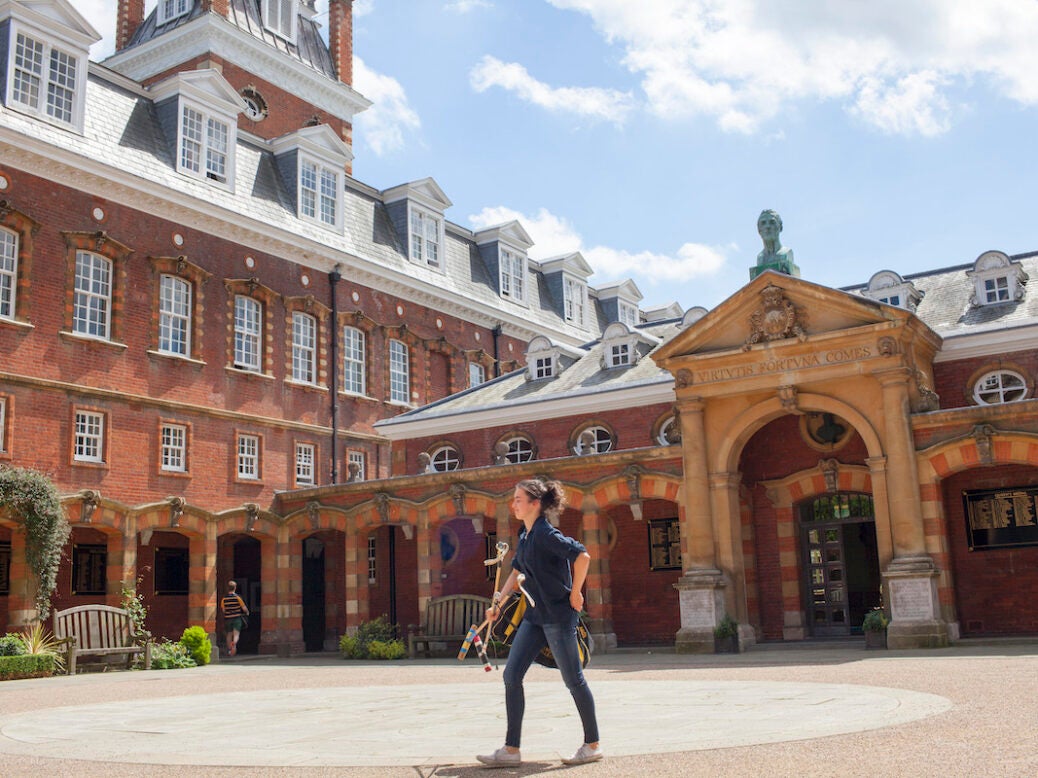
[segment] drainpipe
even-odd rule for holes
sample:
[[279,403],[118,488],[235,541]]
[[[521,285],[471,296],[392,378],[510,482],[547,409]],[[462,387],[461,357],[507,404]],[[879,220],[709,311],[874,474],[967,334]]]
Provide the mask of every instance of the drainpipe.
[[339,472],[337,450],[338,422],[338,329],[337,306],[337,284],[341,279],[340,264],[336,264],[329,274],[331,322],[330,353],[331,375],[330,380],[331,408],[331,484],[339,483]]
[[502,334],[502,326],[500,323],[492,330],[493,340],[493,354],[495,362],[494,369],[495,378],[501,376],[501,370],[499,356],[499,338]]

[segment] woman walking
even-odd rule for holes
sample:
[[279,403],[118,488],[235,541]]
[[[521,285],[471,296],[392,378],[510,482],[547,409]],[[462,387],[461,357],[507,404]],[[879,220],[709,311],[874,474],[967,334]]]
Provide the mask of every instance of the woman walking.
[[507,731],[504,745],[492,754],[476,756],[487,768],[521,765],[520,743],[525,704],[523,680],[534,659],[546,644],[551,650],[564,681],[574,700],[584,731],[584,741],[572,758],[562,760],[565,764],[576,765],[602,760],[593,696],[584,677],[578,651],[576,627],[585,600],[581,592],[592,559],[581,543],[564,535],[549,523],[548,518],[557,516],[565,505],[565,493],[557,481],[531,480],[520,481],[515,488],[512,504],[514,516],[523,523],[510,574],[487,613],[488,618],[495,619],[500,615],[500,603],[518,589],[518,575],[525,575],[523,586],[530,596],[527,609],[512,644],[504,673]]

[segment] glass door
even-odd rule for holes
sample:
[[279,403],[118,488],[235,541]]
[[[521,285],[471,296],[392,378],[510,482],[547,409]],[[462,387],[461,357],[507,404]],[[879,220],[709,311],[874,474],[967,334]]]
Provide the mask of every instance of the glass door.
[[808,525],[803,530],[808,590],[808,617],[811,633],[816,636],[850,636],[845,558],[842,524]]

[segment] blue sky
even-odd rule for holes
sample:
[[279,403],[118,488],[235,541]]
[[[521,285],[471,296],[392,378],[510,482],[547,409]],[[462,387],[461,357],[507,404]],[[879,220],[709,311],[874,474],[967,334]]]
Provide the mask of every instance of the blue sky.
[[[762,208],[776,209],[784,219],[783,244],[793,249],[803,278],[834,287],[864,282],[879,269],[909,273],[971,262],[989,248],[1014,253],[1038,250],[1035,134],[1038,100],[1038,3],[1031,0],[588,0],[355,0],[355,87],[376,104],[356,120],[354,175],[379,190],[431,175],[453,202],[447,219],[473,229],[518,217],[536,242],[530,256],[540,259],[579,249],[595,270],[592,285],[633,277],[644,296],[643,305],[714,306],[743,285],[761,247],[755,222]],[[106,38],[91,52],[96,60],[112,52],[115,0],[77,0],[74,4]],[[318,0],[319,21],[327,23],[327,0]]]

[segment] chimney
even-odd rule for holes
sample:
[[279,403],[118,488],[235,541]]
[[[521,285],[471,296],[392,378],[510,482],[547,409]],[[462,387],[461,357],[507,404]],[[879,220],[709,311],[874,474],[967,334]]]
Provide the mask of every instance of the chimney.
[[224,17],[229,18],[229,8],[230,0],[203,0],[202,7],[204,11],[210,12]]
[[353,0],[329,0],[329,46],[333,63],[340,81],[352,87],[353,63],[352,14]]
[[126,47],[139,27],[143,23],[145,15],[144,0],[118,0],[115,50],[120,51]]

